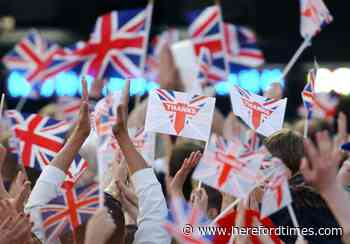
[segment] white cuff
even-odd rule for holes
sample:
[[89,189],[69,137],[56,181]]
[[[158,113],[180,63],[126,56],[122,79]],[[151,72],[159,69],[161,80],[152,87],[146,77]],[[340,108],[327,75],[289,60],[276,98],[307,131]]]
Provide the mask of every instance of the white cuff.
[[157,184],[158,182],[158,181],[154,173],[154,172],[153,168],[144,168],[146,169],[139,170],[134,173],[131,177],[131,179],[134,185],[136,193],[138,193],[144,189],[146,188],[147,189],[150,185]]
[[66,177],[66,175],[63,171],[56,167],[51,165],[47,165],[42,172],[39,177],[38,181],[45,182],[55,185],[60,186],[64,181]]

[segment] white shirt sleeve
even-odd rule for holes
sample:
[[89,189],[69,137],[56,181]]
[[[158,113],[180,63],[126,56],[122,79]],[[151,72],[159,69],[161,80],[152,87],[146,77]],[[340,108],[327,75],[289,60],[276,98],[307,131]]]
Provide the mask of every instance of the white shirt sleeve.
[[31,193],[27,203],[25,207],[25,212],[31,214],[31,219],[34,223],[32,231],[43,243],[46,243],[45,239],[45,235],[42,229],[41,221],[40,208],[46,204],[53,199],[59,196],[61,193],[60,187],[64,181],[66,177],[63,171],[53,166],[49,165],[45,167],[37,181]]
[[164,197],[161,186],[156,177],[152,168],[147,168],[138,171],[133,174],[131,178],[134,185],[136,193],[138,197],[139,214],[137,220],[138,229],[135,235],[134,244],[168,244],[171,242],[171,238],[163,227],[162,224],[167,216],[168,211],[165,198]]

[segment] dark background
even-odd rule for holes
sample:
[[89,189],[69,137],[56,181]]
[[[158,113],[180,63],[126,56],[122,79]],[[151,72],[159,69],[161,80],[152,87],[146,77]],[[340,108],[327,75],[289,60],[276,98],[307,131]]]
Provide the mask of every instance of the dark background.
[[[298,0],[269,0],[265,1],[257,0],[220,0],[225,21],[237,24],[247,25],[256,30],[259,38],[259,43],[265,54],[267,63],[287,63],[302,41],[299,31],[300,19],[300,9]],[[147,1],[141,0],[73,0],[69,1],[57,0],[0,0],[0,16],[11,15],[15,17],[17,28],[43,28],[52,27],[72,31],[75,35],[75,39],[87,39],[97,17],[102,14],[114,10],[146,6]],[[327,63],[336,66],[348,61],[350,54],[349,44],[350,36],[348,29],[350,2],[342,0],[323,0],[334,17],[333,23],[325,28],[313,41],[313,45],[304,52],[300,60],[287,78],[286,95],[290,98],[288,106],[294,108],[300,101],[300,96],[294,95],[302,90],[305,80],[305,70],[304,63],[313,61],[316,56],[320,64]],[[206,6],[212,5],[215,1],[201,0],[155,0],[152,30],[152,34],[159,32],[165,26],[179,26],[186,27],[185,13],[190,10]],[[5,52],[12,46],[0,45],[0,54]],[[224,101],[221,106],[226,112],[230,109]],[[296,114],[290,110],[287,116],[292,117]]]

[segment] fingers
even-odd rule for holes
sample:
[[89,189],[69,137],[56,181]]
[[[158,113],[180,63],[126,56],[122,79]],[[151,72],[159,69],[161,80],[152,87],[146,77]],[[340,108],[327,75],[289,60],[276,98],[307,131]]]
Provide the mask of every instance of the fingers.
[[315,146],[309,139],[305,139],[304,142],[304,146],[306,155],[307,155],[310,160],[311,164],[311,168],[315,167],[314,166],[313,163],[317,162],[318,158],[318,152]]
[[0,144],[0,171],[2,168],[2,166],[5,160],[7,152],[5,147],[4,146]]
[[133,191],[128,188],[127,188],[125,184],[118,180],[117,182],[116,180],[116,184],[122,194],[124,194],[125,197],[131,202],[135,205],[137,206],[138,204],[138,200],[136,195]]
[[308,182],[312,182],[314,179],[314,173],[312,169],[309,161],[305,158],[304,157],[301,161],[300,167],[300,171],[304,177],[304,179]]
[[87,103],[88,99],[88,93],[87,82],[85,78],[86,77],[83,77],[81,82],[82,84],[82,101],[86,101]]
[[130,84],[130,80],[126,80],[126,81],[123,92],[122,97],[122,101],[121,101],[123,105],[127,107],[129,103],[129,96]]
[[316,134],[316,140],[318,145],[319,151],[321,155],[329,155],[332,151],[333,145],[329,135],[327,131],[323,131]]
[[20,191],[18,195],[15,197],[15,201],[14,203],[17,210],[18,211],[23,211],[24,206],[29,197],[29,196],[31,192],[31,183],[30,181],[26,181],[22,186]]
[[338,137],[340,137],[341,142],[339,143],[345,143],[347,139],[347,119],[346,115],[342,112],[340,112],[338,116],[337,124],[338,130]]

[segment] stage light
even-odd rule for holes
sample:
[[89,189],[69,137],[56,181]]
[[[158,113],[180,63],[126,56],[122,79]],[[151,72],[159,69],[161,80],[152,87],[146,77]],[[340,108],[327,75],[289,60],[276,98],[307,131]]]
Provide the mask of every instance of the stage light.
[[7,89],[11,96],[16,97],[28,96],[30,94],[31,90],[31,86],[26,80],[21,73],[14,71],[15,72],[11,72],[11,73],[8,77]]
[[260,88],[259,86],[260,76],[259,72],[255,69],[251,69],[253,70],[244,70],[240,72],[239,71],[238,77],[239,81],[239,85],[240,87],[255,93],[259,92]]
[[328,81],[332,84],[334,84],[334,90],[339,93],[345,95],[350,94],[350,69],[348,68],[341,68],[334,70],[332,76],[332,80]]

